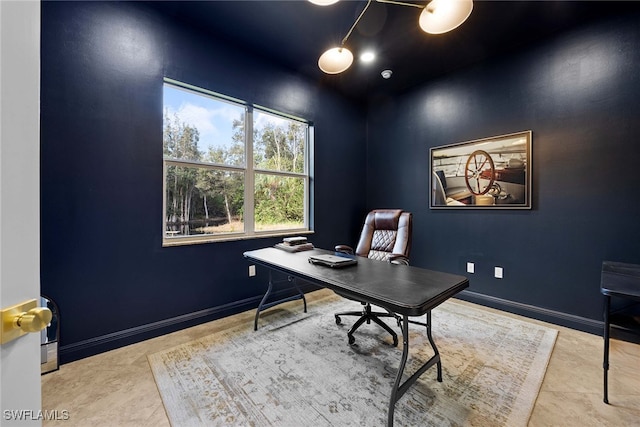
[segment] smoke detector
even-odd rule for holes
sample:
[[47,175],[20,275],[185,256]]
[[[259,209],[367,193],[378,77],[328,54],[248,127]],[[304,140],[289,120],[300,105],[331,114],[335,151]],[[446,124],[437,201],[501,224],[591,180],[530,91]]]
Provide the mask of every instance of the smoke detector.
[[385,79],[389,79],[392,75],[392,70],[386,69],[381,72],[381,76]]

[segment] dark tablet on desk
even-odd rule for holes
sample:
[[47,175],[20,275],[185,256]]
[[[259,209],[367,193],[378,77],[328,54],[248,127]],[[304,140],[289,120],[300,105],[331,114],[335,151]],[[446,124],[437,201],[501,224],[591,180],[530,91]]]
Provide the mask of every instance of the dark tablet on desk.
[[349,258],[335,255],[324,254],[322,255],[313,255],[309,257],[309,262],[313,264],[317,264],[335,268],[339,268],[351,265],[357,264],[357,260],[353,258]]

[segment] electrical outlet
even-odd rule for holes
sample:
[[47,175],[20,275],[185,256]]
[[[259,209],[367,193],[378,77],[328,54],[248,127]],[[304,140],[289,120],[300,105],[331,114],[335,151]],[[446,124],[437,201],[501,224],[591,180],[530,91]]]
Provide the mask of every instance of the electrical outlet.
[[497,267],[497,265],[494,269],[494,274],[495,278],[502,279],[503,277],[503,268],[501,267]]
[[249,268],[249,277],[252,277],[256,275],[256,269],[255,265],[250,265]]
[[467,273],[469,273],[473,274],[475,271],[474,263],[472,262],[467,262]]

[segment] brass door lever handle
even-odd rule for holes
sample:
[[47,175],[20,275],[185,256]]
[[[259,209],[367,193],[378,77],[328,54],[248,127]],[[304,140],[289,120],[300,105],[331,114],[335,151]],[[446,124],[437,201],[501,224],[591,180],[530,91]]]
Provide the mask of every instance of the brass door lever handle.
[[0,331],[0,343],[4,344],[30,332],[38,332],[46,328],[52,319],[52,313],[50,309],[45,307],[37,307],[37,301],[33,299],[11,307],[1,310],[2,327]]
[[45,328],[51,321],[52,317],[52,313],[50,309],[43,307],[36,307],[15,317],[15,326],[20,328],[23,332],[38,332]]

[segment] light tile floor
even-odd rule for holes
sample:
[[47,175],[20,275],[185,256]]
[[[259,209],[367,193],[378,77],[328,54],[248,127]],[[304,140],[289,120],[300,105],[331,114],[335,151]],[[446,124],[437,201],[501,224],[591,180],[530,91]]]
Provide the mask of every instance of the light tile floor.
[[[56,371],[42,376],[43,410],[68,411],[69,419],[45,421],[43,426],[99,426],[169,427],[168,421],[147,360],[147,355],[238,325],[246,325],[248,329],[252,328],[254,311],[249,311],[63,365]],[[609,405],[603,404],[603,376],[602,371],[603,341],[601,337],[533,320],[487,308],[481,308],[559,329],[559,333],[547,371],[529,423],[529,427],[550,426],[575,427],[628,426],[640,426],[640,345],[615,340],[611,341],[609,381]],[[261,322],[267,322],[270,314],[280,310],[290,310],[293,315],[301,310],[300,301],[294,301],[271,309],[261,315]],[[307,294],[309,310],[313,310],[314,303],[325,298],[336,298],[331,291],[321,290]]]

